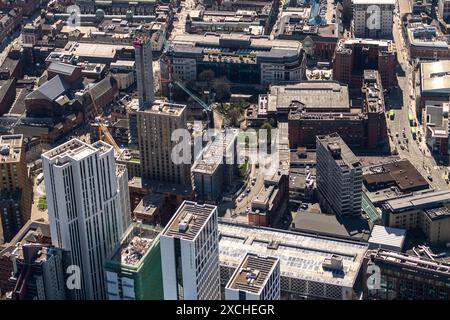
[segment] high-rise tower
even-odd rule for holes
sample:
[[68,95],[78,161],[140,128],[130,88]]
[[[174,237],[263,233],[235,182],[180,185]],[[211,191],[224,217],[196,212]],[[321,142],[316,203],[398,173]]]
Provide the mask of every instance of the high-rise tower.
[[152,63],[152,48],[150,38],[137,38],[133,43],[135,50],[135,62],[137,84],[137,88],[139,100],[139,106],[142,108],[152,104],[155,99],[154,90],[153,72]]

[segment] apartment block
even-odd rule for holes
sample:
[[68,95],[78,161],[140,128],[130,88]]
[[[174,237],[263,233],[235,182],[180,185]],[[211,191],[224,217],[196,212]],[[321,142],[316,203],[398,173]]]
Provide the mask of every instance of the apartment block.
[[164,300],[220,300],[219,254],[218,222],[217,207],[206,204],[202,205],[186,200],[179,208],[160,236],[163,277]]
[[81,274],[81,287],[74,292],[77,299],[98,300],[106,299],[106,279],[103,268],[105,260],[117,245],[123,233],[123,218],[116,173],[116,167],[113,147],[101,141],[90,145],[75,138],[41,155],[42,156],[44,177],[47,199],[49,219],[53,246],[70,251],[70,259],[73,265],[78,266]]
[[31,180],[28,176],[28,172],[25,154],[25,145],[23,139],[23,135],[4,135],[0,137],[0,167],[1,171],[0,182],[0,227],[3,231],[3,235],[5,242],[10,241],[15,235],[30,218],[31,214],[32,198],[32,184]]
[[317,136],[317,145],[316,149],[317,159],[317,169],[316,173],[317,179],[317,188],[321,205],[326,209],[338,215],[353,215],[357,216],[361,214],[362,188],[362,164],[353,153],[337,133],[323,136]]
[[278,258],[267,256],[259,256],[255,254],[247,253],[240,264],[236,269],[225,288],[225,300],[280,300],[280,262]]

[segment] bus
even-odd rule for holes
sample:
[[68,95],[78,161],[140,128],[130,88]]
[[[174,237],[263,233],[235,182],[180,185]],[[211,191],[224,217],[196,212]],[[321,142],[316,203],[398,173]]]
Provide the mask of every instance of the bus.
[[414,140],[416,140],[417,136],[417,131],[415,127],[411,127],[411,133]]
[[394,120],[395,118],[395,110],[390,110],[388,114],[388,116],[390,120]]

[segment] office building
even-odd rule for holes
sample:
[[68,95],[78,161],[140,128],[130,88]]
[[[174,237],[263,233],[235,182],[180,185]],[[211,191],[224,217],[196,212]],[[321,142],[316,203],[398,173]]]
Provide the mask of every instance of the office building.
[[333,237],[260,227],[219,221],[219,228],[220,272],[221,284],[224,288],[247,253],[263,256],[270,256],[280,260],[280,275],[281,299],[314,299],[347,300],[358,299],[359,293],[359,277],[367,247],[367,243],[342,239]]
[[64,258],[66,254],[64,250],[42,244],[25,243],[16,247],[12,253],[12,257],[15,273],[13,277],[15,283],[15,287],[11,294],[10,298],[14,300],[66,300],[66,283],[64,265]]
[[441,61],[425,62],[420,63],[420,90],[417,90],[419,94],[416,99],[418,102],[416,105],[417,109],[416,110],[419,120],[422,119],[423,112],[427,104],[439,102],[450,102],[450,60],[439,60]]
[[15,290],[17,279],[13,277],[17,270],[14,264],[14,257],[16,257],[16,253],[23,252],[17,249],[26,244],[39,244],[43,246],[51,246],[51,240],[50,227],[48,223],[39,221],[33,221],[29,220],[18,232],[11,241],[0,246],[0,290],[2,295],[6,294],[13,298],[12,292]]
[[142,108],[152,104],[155,99],[154,90],[153,71],[152,48],[150,39],[142,39],[138,38],[133,43],[135,50],[135,64],[137,87],[138,94],[139,100],[139,106]]
[[237,161],[236,142],[239,131],[236,129],[221,132],[214,136],[202,151],[200,156],[194,163],[191,170],[192,171],[196,194],[202,199],[206,201],[214,201],[219,200],[225,188],[232,184],[233,179],[237,171]]
[[81,276],[81,286],[75,295],[77,299],[101,300],[106,298],[105,289],[105,276],[103,268],[105,260],[119,242],[123,232],[123,227],[121,207],[116,174],[116,167],[113,147],[100,140],[91,145],[77,139],[73,139],[41,155],[42,156],[44,177],[47,199],[48,210],[53,246],[70,251],[71,262],[80,268]]
[[8,243],[30,218],[31,214],[32,198],[32,184],[31,180],[28,176],[28,172],[25,154],[25,145],[23,139],[23,135],[4,135],[0,137],[0,166],[1,170],[0,183],[0,230],[3,230],[4,241]]
[[369,277],[375,268],[380,269],[380,288],[370,288],[365,284],[363,298],[370,300],[450,300],[450,289],[448,285],[450,281],[450,264],[436,260],[432,260],[403,253],[380,249],[368,251],[364,261],[363,276],[363,283],[370,283]]
[[185,201],[179,208],[160,236],[163,277],[164,300],[220,300],[219,255],[218,222],[217,207],[210,205],[200,205],[194,202]]
[[137,112],[137,122],[139,137],[139,144],[141,167],[141,175],[142,179],[155,180],[163,182],[169,182],[187,185],[191,185],[190,169],[191,165],[190,157],[187,163],[176,164],[172,158],[172,152],[178,143],[186,143],[189,147],[185,149],[190,149],[190,141],[172,141],[171,137],[173,132],[177,129],[187,129],[187,114],[185,105],[168,103],[163,101],[155,101],[155,103],[145,108],[141,109]]
[[433,245],[444,245],[450,241],[450,191],[446,190],[439,191],[425,192],[421,194],[414,194],[409,196],[391,200],[386,202],[382,207],[383,214],[386,225],[392,227],[410,230],[419,228],[424,233],[429,243]]
[[361,213],[362,189],[362,164],[337,133],[324,136],[317,136],[317,145],[316,149],[317,157],[317,168],[316,172],[317,178],[317,186],[320,203],[323,207],[337,215],[354,215],[359,216]]
[[280,259],[268,256],[259,256],[255,254],[247,253],[236,269],[225,288],[225,300],[280,300]]
[[397,62],[395,45],[392,41],[386,40],[356,39],[342,39],[338,41],[333,60],[333,78],[342,83],[348,84],[351,89],[359,90],[362,86],[364,77],[364,70],[377,70],[381,79],[383,88],[387,90],[396,85],[396,69],[395,67]]
[[395,0],[353,0],[353,28],[355,37],[362,38],[370,38],[374,39],[382,37],[387,37],[392,35],[393,25],[393,18],[395,6]]
[[161,300],[164,298],[163,294],[161,260],[159,236],[159,232],[148,225],[136,223],[130,226],[125,233],[119,245],[105,263],[105,269],[107,281],[107,294],[109,300]]
[[422,22],[409,22],[406,28],[406,46],[409,51],[409,55],[411,59],[433,60],[446,59],[450,59],[450,45],[446,36],[436,26],[427,24]]
[[301,81],[304,77],[306,66],[306,59],[300,42],[292,40],[272,40],[267,37],[259,37],[232,33],[230,34],[207,34],[203,35],[185,34],[176,35],[172,41],[173,49],[170,53],[172,63],[174,79],[182,82],[197,81],[200,74],[207,70],[212,70],[217,78],[224,76],[235,86],[241,88],[262,89],[273,83],[291,83]]

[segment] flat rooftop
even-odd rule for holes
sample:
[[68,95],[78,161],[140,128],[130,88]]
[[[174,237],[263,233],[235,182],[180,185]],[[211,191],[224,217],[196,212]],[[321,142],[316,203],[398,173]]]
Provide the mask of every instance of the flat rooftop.
[[425,62],[421,63],[421,86],[422,92],[441,93],[445,93],[450,94],[450,60],[440,60],[442,61],[429,62]]
[[206,222],[214,213],[217,207],[215,206],[206,204],[202,205],[189,201],[184,201],[166,227],[162,233],[163,236],[174,237],[186,240],[194,240],[204,226]]
[[75,138],[61,145],[44,153],[43,156],[47,158],[51,161],[55,161],[58,165],[64,165],[70,159],[77,161],[98,151],[102,153],[112,150],[112,146],[109,145],[102,141],[98,141],[93,144],[89,144],[81,141],[81,140]]
[[216,170],[221,164],[225,164],[225,158],[227,155],[227,151],[230,146],[235,142],[237,137],[239,133],[239,129],[234,129],[230,130],[228,129],[224,132],[222,132],[213,137],[214,141],[209,142],[202,151],[201,155],[194,163],[191,170],[193,173],[208,174],[213,174]]
[[4,135],[0,136],[0,163],[10,163],[19,162],[21,157],[23,140],[23,135],[19,134],[12,135]]
[[116,56],[117,51],[125,49],[134,50],[134,47],[130,45],[120,45],[106,44],[92,43],[74,42],[70,42],[66,47],[66,51],[80,57],[103,58],[109,59],[113,60]]
[[370,173],[364,174],[363,179],[364,182],[369,189],[383,189],[388,187],[391,185],[395,185],[403,192],[408,192],[422,189],[426,189],[430,186],[425,179],[411,163],[406,159],[397,161],[370,168]]
[[111,260],[119,262],[123,265],[137,266],[141,262],[143,258],[152,247],[153,243],[157,238],[160,232],[156,230],[147,225],[139,224],[132,224],[122,239],[119,247],[113,255]]
[[263,257],[255,254],[247,253],[244,258],[227,284],[226,288],[248,292],[256,294],[260,294],[273,273],[279,260],[269,256]]
[[143,109],[139,110],[139,112],[149,113],[157,115],[163,115],[172,116],[176,117],[181,115],[185,110],[186,109],[186,105],[170,103],[162,100],[155,100],[152,106],[148,106]]
[[416,194],[409,196],[392,200],[386,202],[387,206],[393,213],[416,209],[425,209],[434,207],[435,208],[440,205],[443,206],[450,202],[450,190],[439,191],[425,192],[421,194]]
[[348,91],[348,87],[335,81],[308,81],[292,85],[278,86],[271,86],[268,95],[268,112],[276,112],[279,107],[285,108],[297,106],[306,109],[323,109],[324,111],[341,109],[350,111],[350,103]]
[[[237,268],[247,253],[265,256],[271,256],[280,260],[281,276],[346,287],[353,287],[358,276],[368,245],[348,240],[268,228],[254,227],[244,224],[227,223],[219,220],[219,243],[220,265],[234,269]],[[338,269],[323,268],[323,264],[333,256],[342,257],[342,268]]]
[[347,166],[349,169],[361,167],[362,165],[359,159],[358,159],[347,145],[337,133],[333,133],[333,134],[317,136],[317,140],[330,152],[337,163],[341,166]]
[[326,236],[330,236],[367,242],[371,231],[371,226],[368,221],[361,217],[341,217],[333,214],[329,214],[306,212],[297,212],[293,218],[290,229],[294,231],[304,232],[312,234],[318,234]]

